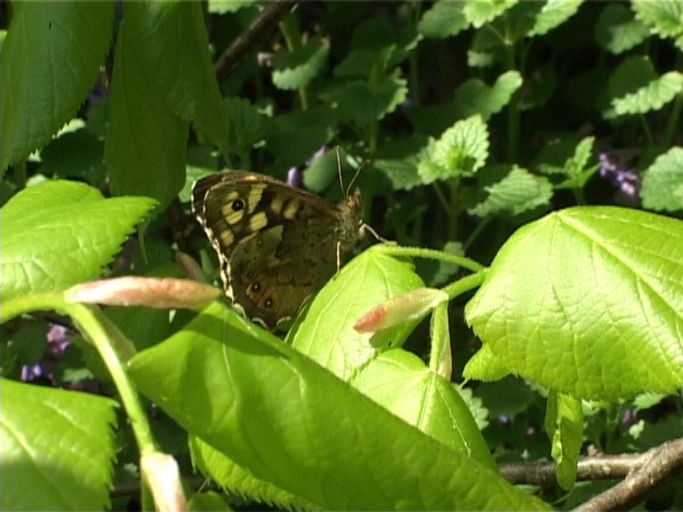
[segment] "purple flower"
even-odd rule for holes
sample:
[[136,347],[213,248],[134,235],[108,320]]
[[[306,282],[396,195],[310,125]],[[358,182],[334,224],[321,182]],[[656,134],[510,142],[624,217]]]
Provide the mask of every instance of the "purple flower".
[[306,167],[309,167],[316,161],[327,153],[328,149],[326,145],[322,145],[321,147],[312,154],[306,162]]
[[295,166],[289,169],[287,176],[287,184],[293,187],[297,188],[301,187],[302,182],[301,173]]
[[60,359],[69,345],[71,344],[70,340],[66,337],[68,331],[66,327],[59,325],[52,325],[47,334],[47,354],[53,359]]
[[637,199],[637,196],[640,185],[640,178],[635,169],[631,168],[627,168],[625,161],[626,157],[623,152],[616,151],[610,152],[603,152],[599,154],[600,167],[599,171],[599,175],[607,180],[618,189],[619,193],[626,202],[632,202]]

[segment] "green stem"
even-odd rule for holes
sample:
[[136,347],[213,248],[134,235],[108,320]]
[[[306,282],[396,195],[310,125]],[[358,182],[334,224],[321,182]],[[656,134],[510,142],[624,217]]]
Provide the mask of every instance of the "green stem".
[[674,100],[672,110],[665,130],[663,146],[667,148],[671,146],[673,141],[674,136],[677,132],[677,127],[680,120],[681,111],[683,107],[683,94],[679,93]]
[[483,271],[487,268],[472,259],[466,257],[453,254],[443,251],[418,247],[403,247],[391,244],[378,245],[378,249],[387,254],[400,257],[404,256],[431,259],[443,261],[454,264],[475,272],[479,272]]
[[480,271],[462,278],[442,288],[449,296],[449,300],[450,300],[471,290],[480,286],[488,273],[488,269],[483,269]]
[[449,226],[449,240],[458,240],[458,220],[459,214],[462,209],[460,206],[459,194],[460,178],[452,178],[448,182],[450,197],[449,199],[450,211],[448,226]]
[[492,221],[493,217],[489,216],[482,218],[481,220],[463,244],[463,248],[466,253],[470,246],[471,247],[475,240],[488,225]]
[[638,116],[644,131],[647,140],[650,147],[654,146],[654,139],[652,133],[648,124],[644,116],[642,114]]
[[[294,14],[290,12],[283,19],[280,24],[280,28],[285,40],[289,52],[292,53],[302,49],[303,43],[299,26],[296,18]],[[306,86],[298,87],[298,93],[302,111],[307,110],[309,103],[309,95]]]
[[[419,45],[416,45],[411,52],[409,56],[409,71],[410,89],[412,93],[413,106],[420,106],[420,83],[419,70],[418,55],[417,53]],[[410,9],[413,16],[411,21],[412,21],[415,32],[417,33],[417,25],[420,19],[421,1],[412,1],[410,4]]]
[[53,310],[64,312],[72,318],[86,338],[96,347],[115,384],[125,410],[130,420],[134,435],[141,453],[145,454],[157,451],[157,446],[135,388],[126,371],[121,357],[117,352],[115,345],[102,320],[103,315],[97,307],[74,303],[70,303],[65,300],[62,293],[49,292],[25,295],[12,299],[4,301],[0,317],[0,322],[4,322],[16,316],[36,311]]

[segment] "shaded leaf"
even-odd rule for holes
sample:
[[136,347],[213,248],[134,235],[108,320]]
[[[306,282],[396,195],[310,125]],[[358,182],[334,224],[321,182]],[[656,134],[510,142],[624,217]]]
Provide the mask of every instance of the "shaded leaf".
[[93,85],[111,43],[114,9],[113,4],[104,2],[21,2],[13,6],[10,26],[0,56],[0,176],[9,164],[25,159],[34,150],[46,144],[62,125],[71,119]]
[[428,10],[424,12],[417,28],[419,33],[428,38],[444,38],[456,35],[468,26],[468,22],[463,12],[465,2],[455,2],[451,0],[439,0]]
[[545,428],[551,443],[551,451],[552,457],[556,464],[556,478],[561,487],[567,491],[572,489],[576,480],[577,465],[583,438],[583,416],[581,400],[571,396],[551,391],[548,398],[545,422]]
[[313,37],[302,48],[293,52],[280,54],[275,60],[273,74],[273,82],[277,88],[287,90],[293,90],[304,87],[318,74],[326,62],[329,51],[329,42],[319,37]]
[[683,74],[673,71],[665,74],[649,83],[645,86],[632,93],[622,97],[613,99],[612,104],[617,115],[636,114],[641,114],[660,109],[666,104],[672,101],[675,97],[683,92]]
[[605,6],[596,22],[595,29],[595,40],[605,49],[614,54],[620,54],[636,46],[645,40],[649,34],[649,30],[647,26],[640,21],[634,18],[632,12],[622,4],[610,3]]

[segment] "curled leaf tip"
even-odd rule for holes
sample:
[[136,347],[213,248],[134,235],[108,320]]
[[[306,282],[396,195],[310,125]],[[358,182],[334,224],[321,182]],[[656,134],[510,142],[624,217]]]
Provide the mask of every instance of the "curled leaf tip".
[[353,327],[358,332],[362,333],[375,332],[386,329],[405,322],[421,318],[439,304],[449,299],[448,294],[441,290],[430,288],[418,288],[391,299],[369,311],[359,319]]

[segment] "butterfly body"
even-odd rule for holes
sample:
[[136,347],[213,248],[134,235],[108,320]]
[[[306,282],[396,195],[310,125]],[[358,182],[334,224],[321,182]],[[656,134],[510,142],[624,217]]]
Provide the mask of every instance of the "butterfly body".
[[196,181],[192,191],[192,206],[194,214],[204,229],[219,257],[226,294],[247,317],[271,330],[295,317],[302,304],[331,278],[338,268],[339,257],[352,248],[359,239],[361,222],[361,200],[358,192],[336,205],[308,192],[294,188],[271,177],[252,172],[230,171],[211,175]]

